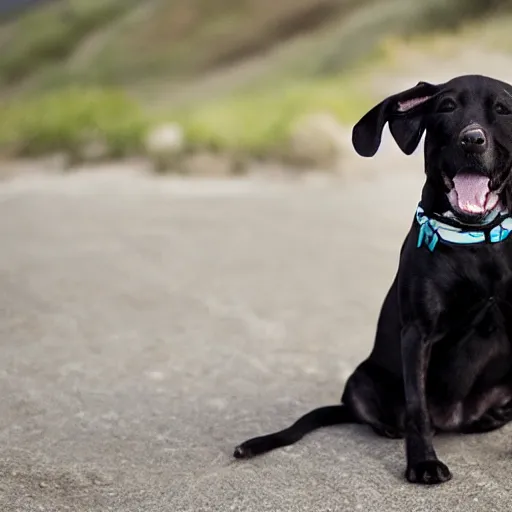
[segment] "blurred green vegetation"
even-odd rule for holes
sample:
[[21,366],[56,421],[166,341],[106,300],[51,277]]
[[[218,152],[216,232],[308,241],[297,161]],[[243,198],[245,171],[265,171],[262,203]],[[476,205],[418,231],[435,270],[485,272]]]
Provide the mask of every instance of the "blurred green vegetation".
[[343,78],[333,78],[289,84],[279,88],[230,96],[164,112],[150,113],[142,109],[136,101],[119,88],[72,87],[44,93],[33,97],[14,100],[4,103],[0,120],[0,150],[12,156],[31,156],[63,151],[76,156],[81,147],[91,141],[98,141],[108,146],[108,156],[117,157],[135,154],[141,150],[145,134],[152,125],[167,121],[178,122],[184,129],[188,150],[206,148],[210,150],[244,154],[255,157],[275,156],[286,142],[295,123],[305,115],[317,112],[331,112],[343,123],[351,122],[365,109],[370,106],[369,99],[358,92],[356,86]]
[[35,155],[63,151],[74,156],[82,146],[92,141],[98,141],[106,145],[108,156],[119,157],[140,151],[142,141],[149,124],[149,119],[138,104],[121,91],[104,88],[81,88],[77,87],[45,93],[29,99],[15,100],[4,104],[0,118],[0,148],[12,156]]
[[296,122],[307,115],[319,112],[330,112],[342,123],[350,123],[356,119],[362,111],[370,106],[370,99],[358,91],[357,85],[342,77],[327,78],[284,84],[276,88],[230,96],[177,111],[172,117],[184,126],[186,137],[192,147],[206,147],[213,150],[241,151],[252,156],[265,156],[270,153],[276,154],[288,138]]
[[30,155],[59,151],[74,152],[89,139],[98,139],[108,146],[109,157],[139,152],[148,127],[166,120],[179,122],[185,130],[188,147],[241,152],[259,157],[277,153],[298,119],[309,113],[328,110],[344,123],[352,123],[371,103],[368,90],[357,84],[357,64],[382,60],[381,42],[388,37],[409,38],[441,31],[474,33],[481,26],[480,38],[492,46],[512,51],[512,34],[509,29],[509,0],[278,0],[54,0],[0,24],[0,150],[13,155]]

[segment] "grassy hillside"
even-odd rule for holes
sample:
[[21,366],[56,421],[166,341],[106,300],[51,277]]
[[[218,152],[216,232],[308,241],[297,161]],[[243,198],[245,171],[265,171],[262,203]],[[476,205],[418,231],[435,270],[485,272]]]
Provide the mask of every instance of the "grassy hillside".
[[432,28],[446,28],[508,5],[506,0],[426,0],[422,2],[406,0],[98,0],[53,0],[0,24],[0,87],[27,84],[33,89],[71,83],[85,83],[131,86],[152,81],[179,82],[216,72],[237,63],[264,58],[272,61],[273,54],[286,50],[285,67],[292,73],[337,72],[372,51],[380,39],[389,34],[408,34]]
[[269,0],[177,0],[55,0],[0,25],[0,80],[5,84],[17,82],[44,69],[58,80],[82,80],[99,83],[120,83],[133,82],[147,75],[173,77],[191,76],[261,52],[298,33],[323,24],[328,18],[355,3],[353,0],[281,0],[277,2]]
[[88,0],[84,1],[68,0],[61,0],[44,4],[0,25],[0,85],[14,84],[50,64],[63,63],[93,31],[98,30],[115,21],[135,3],[128,0]]

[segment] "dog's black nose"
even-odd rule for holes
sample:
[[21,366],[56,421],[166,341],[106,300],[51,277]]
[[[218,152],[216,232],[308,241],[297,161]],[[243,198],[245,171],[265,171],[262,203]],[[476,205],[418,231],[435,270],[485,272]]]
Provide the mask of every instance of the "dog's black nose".
[[475,153],[483,153],[487,148],[487,138],[485,133],[483,129],[475,125],[471,125],[466,128],[461,132],[459,137],[459,141],[461,145],[466,152]]

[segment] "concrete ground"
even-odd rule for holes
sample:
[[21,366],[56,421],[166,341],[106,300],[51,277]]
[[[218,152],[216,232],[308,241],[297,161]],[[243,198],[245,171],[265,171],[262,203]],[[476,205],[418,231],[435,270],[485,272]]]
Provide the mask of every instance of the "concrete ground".
[[232,459],[233,446],[249,437],[283,427],[314,406],[338,402],[346,378],[371,347],[379,306],[396,269],[399,247],[411,221],[423,178],[419,166],[407,159],[408,171],[381,172],[371,181],[289,183],[258,180],[223,182],[192,182],[150,178],[129,172],[86,173],[64,176],[26,176],[0,183],[0,345],[0,511],[65,511],[103,512],[300,511],[415,511],[485,512],[509,510],[512,496],[512,428],[482,436],[453,436],[436,439],[437,451],[454,473],[453,481],[432,489],[405,484],[403,442],[380,439],[363,426],[342,426],[313,433],[298,444],[246,462]]

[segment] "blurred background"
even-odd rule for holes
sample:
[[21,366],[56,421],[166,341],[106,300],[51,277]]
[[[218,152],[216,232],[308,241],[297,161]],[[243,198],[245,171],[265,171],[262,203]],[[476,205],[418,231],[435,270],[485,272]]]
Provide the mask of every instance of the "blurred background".
[[500,76],[512,75],[512,34],[512,1],[503,0],[216,0],[0,0],[0,155],[5,158],[60,154],[65,168],[82,162],[148,155],[155,170],[223,174],[242,172],[255,161],[280,161],[296,167],[339,167],[339,156],[347,142],[347,130],[375,100],[422,80],[442,79],[465,72],[481,72]]

